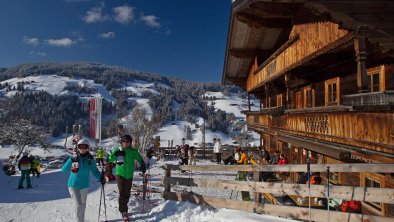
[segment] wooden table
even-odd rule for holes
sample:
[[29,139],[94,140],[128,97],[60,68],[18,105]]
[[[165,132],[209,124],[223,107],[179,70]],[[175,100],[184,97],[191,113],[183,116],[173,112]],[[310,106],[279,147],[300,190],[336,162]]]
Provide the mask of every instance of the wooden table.
[[[309,207],[309,197],[303,197],[295,195],[288,195],[295,203],[297,206],[304,207]],[[311,207],[320,208],[324,207],[324,203],[320,204],[317,202],[315,202],[315,197],[311,197]]]

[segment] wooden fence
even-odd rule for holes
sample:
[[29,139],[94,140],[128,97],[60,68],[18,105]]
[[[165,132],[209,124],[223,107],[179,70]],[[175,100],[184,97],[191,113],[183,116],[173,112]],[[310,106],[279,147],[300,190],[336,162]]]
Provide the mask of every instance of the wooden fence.
[[[206,205],[214,207],[234,209],[283,217],[294,219],[305,220],[309,220],[309,209],[300,207],[269,204],[265,204],[261,203],[261,193],[268,193],[282,195],[289,195],[308,196],[308,186],[304,184],[261,182],[261,174],[258,172],[305,172],[308,166],[299,164],[295,165],[288,165],[232,165],[228,166],[222,165],[196,165],[192,166],[188,165],[181,166],[171,165],[164,165],[165,173],[163,179],[164,191],[162,194],[165,199],[180,201],[188,201],[193,203]],[[329,185],[330,198],[338,198],[348,200],[356,200],[364,202],[379,202],[389,204],[394,204],[394,189],[388,188],[355,187],[347,186],[337,186]],[[187,193],[171,192],[171,185],[179,185],[205,187],[227,190],[249,191],[254,193],[254,201],[244,201],[205,196],[192,193]],[[394,164],[311,164],[311,172],[326,172],[328,165],[331,172],[359,172],[390,173],[394,172]],[[253,181],[241,181],[219,180],[194,178],[176,177],[172,177],[170,172],[175,170],[189,170],[193,172],[201,171],[203,172],[214,171],[227,172],[252,171],[254,176]],[[394,218],[361,214],[334,211],[330,211],[330,221],[378,221],[391,222]],[[327,185],[311,185],[311,196],[322,198],[327,198]],[[326,221],[328,213],[326,210],[316,209],[311,209],[311,219],[314,221]]]

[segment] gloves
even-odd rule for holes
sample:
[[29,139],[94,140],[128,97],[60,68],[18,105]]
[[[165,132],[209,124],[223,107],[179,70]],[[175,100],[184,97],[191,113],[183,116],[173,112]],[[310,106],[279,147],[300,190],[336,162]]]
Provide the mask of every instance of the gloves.
[[146,166],[144,162],[141,164],[140,170],[144,175],[146,171]]
[[106,182],[106,180],[104,176],[102,174],[100,178],[100,182],[103,186]]
[[125,152],[123,151],[118,150],[118,151],[115,152],[115,156],[118,156],[116,157],[121,156],[125,156]]

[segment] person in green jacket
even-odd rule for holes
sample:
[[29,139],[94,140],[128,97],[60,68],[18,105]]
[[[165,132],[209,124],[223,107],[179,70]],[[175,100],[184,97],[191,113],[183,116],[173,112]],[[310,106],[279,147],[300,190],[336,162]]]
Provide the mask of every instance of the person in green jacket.
[[105,155],[103,148],[99,148],[97,152],[96,153],[96,161],[98,164],[98,165],[103,167],[105,166],[104,163],[104,153]]
[[126,134],[121,137],[121,142],[119,146],[113,149],[112,154],[108,157],[108,161],[112,163],[116,161],[116,176],[119,193],[119,197],[118,202],[119,206],[119,210],[122,215],[123,219],[128,219],[128,205],[132,184],[134,172],[134,165],[135,161],[138,161],[140,165],[140,169],[142,173],[146,173],[146,168],[145,164],[141,155],[136,148],[131,146],[132,142],[132,137]]

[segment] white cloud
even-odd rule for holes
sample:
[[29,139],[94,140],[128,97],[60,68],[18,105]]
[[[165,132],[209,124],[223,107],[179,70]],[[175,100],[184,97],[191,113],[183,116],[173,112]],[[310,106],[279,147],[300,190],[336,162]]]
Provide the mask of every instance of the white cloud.
[[86,22],[87,23],[93,23],[106,21],[111,19],[110,18],[108,15],[104,15],[102,12],[102,7],[95,7],[86,12],[86,15],[82,17],[82,20]]
[[46,56],[46,53],[45,52],[31,51],[30,50],[30,54],[36,56],[43,56],[41,57]]
[[122,6],[120,6],[113,8],[113,12],[115,13],[114,17],[115,21],[116,21],[122,24],[127,24],[131,22],[134,18],[134,11],[133,13],[134,8],[126,5]]
[[72,40],[69,38],[64,38],[60,39],[51,39],[45,40],[45,42],[47,45],[61,47],[70,47],[72,45],[77,43],[77,42]]
[[140,18],[145,24],[146,25],[153,28],[160,28],[159,18],[153,15],[148,15],[146,16],[142,14]]
[[32,38],[25,36],[24,36],[22,40],[24,43],[32,46],[37,46],[39,43],[39,39],[37,38]]
[[108,33],[104,33],[100,34],[100,37],[107,39],[114,38],[115,37],[115,33],[113,32],[106,32]]

